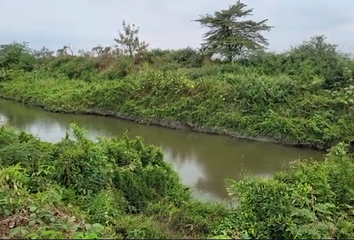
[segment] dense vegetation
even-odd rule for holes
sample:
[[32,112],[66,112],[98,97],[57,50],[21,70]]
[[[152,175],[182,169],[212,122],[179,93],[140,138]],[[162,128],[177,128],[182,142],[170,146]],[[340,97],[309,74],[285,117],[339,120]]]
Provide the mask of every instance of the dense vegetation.
[[110,139],[87,140],[83,129],[73,124],[73,134],[69,134],[61,141],[55,144],[42,142],[33,136],[6,126],[0,127],[0,154],[1,158],[0,179],[0,238],[71,238],[82,239],[105,238],[134,239],[149,238],[201,238],[205,237],[224,238],[287,239],[299,238],[320,239],[354,237],[353,192],[354,181],[352,175],[354,168],[351,155],[346,152],[346,145],[340,144],[332,149],[328,154],[325,162],[294,162],[294,169],[276,174],[272,179],[252,178],[248,177],[238,182],[230,181],[230,194],[239,194],[240,207],[231,209],[219,204],[203,203],[191,199],[189,189],[182,186],[176,173],[163,160],[161,150],[151,145],[145,145],[141,139],[130,139],[124,136]]
[[211,15],[202,16],[197,20],[210,29],[206,34],[202,48],[196,50],[189,48],[174,50],[148,49],[148,44],[138,38],[139,28],[123,22],[123,30],[115,41],[116,45],[112,47],[97,46],[90,51],[81,51],[77,54],[68,46],[58,50],[56,56],[46,48],[36,51],[28,48],[26,44],[14,43],[0,46],[0,96],[42,106],[51,111],[101,114],[114,115],[138,121],[158,124],[176,128],[188,127],[201,131],[218,133],[253,139],[268,139],[286,144],[301,145],[326,149],[341,141],[350,141],[354,139],[353,111],[354,97],[353,85],[354,61],[345,54],[338,51],[336,45],[327,43],[325,36],[317,36],[283,53],[263,52],[268,40],[260,36],[260,32],[272,28],[266,25],[266,20],[259,22],[236,20],[245,15],[250,15],[251,10],[247,10],[245,5],[239,2],[235,5]]
[[204,237],[225,238],[281,239],[308,238],[354,238],[354,182],[352,175],[354,170],[353,155],[347,152],[348,146],[342,142],[354,140],[353,108],[354,102],[354,61],[346,54],[339,52],[336,45],[328,43],[324,36],[316,36],[282,53],[264,52],[268,40],[260,34],[273,28],[265,24],[267,20],[256,22],[250,20],[240,21],[241,17],[250,15],[253,10],[246,9],[246,5],[238,1],[227,9],[203,16],[196,20],[209,29],[199,50],[188,48],[177,50],[148,49],[148,44],[138,39],[139,29],[125,22],[114,47],[97,46],[90,51],[75,52],[69,45],[58,50],[57,54],[45,48],[38,51],[29,48],[27,44],[13,43],[0,46],[0,96],[40,106],[52,111],[112,115],[137,121],[158,124],[176,128],[189,127],[200,131],[219,133],[254,139],[266,138],[286,144],[301,145],[325,149],[331,148],[324,162],[295,161],[293,170],[278,173],[270,179],[245,177],[242,181],[230,181],[230,194],[238,196],[240,207],[230,209],[220,204],[202,203],[192,199],[189,190],[182,186],[176,173],[164,162],[161,151],[156,147],[144,144],[141,139],[129,139],[125,136],[109,139],[87,140],[83,129],[73,125],[74,135],[54,144],[40,141],[33,136],[6,126],[0,127],[0,238],[123,238],[128,239],[151,238],[200,238]]
[[[0,127],[0,152],[2,169],[0,171],[0,236],[15,238],[80,238],[91,239],[96,237],[123,238],[175,238],[196,237],[200,234],[206,234],[209,230],[225,212],[224,208],[190,201],[189,190],[180,184],[178,176],[169,165],[164,162],[161,150],[153,146],[145,145],[140,138],[131,140],[126,137],[122,137],[111,139],[103,139],[93,142],[86,138],[83,130],[73,124],[73,136],[68,135],[61,142],[54,144],[42,142],[31,135],[6,127]],[[192,228],[187,225],[191,224]]]
[[67,112],[88,112],[115,115],[141,121],[150,122],[175,127],[188,126],[201,131],[221,133],[250,138],[266,138],[286,144],[299,144],[321,148],[327,148],[340,141],[352,141],[354,135],[353,112],[354,96],[352,78],[353,61],[336,52],[334,46],[324,42],[322,37],[317,37],[285,53],[263,53],[232,63],[205,60],[204,56],[190,49],[171,51],[154,50],[146,53],[145,59],[151,59],[152,63],[123,56],[118,58],[114,52],[104,53],[98,56],[74,56],[68,55],[38,58],[22,45],[14,44],[3,46],[1,52],[6,61],[12,61],[8,68],[3,68],[0,86],[0,96],[17,100],[27,103],[45,106],[48,110]]

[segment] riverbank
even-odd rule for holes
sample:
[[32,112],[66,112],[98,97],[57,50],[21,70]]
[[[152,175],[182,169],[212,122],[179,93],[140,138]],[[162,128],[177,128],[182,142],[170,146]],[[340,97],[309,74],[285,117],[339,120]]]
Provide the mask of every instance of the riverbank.
[[[121,80],[113,80],[85,82],[80,80],[56,79],[33,73],[19,74],[13,80],[0,83],[0,97],[17,101],[41,107],[48,111],[77,114],[91,114],[121,118],[143,124],[150,124],[177,129],[189,129],[195,131],[212,134],[220,134],[247,140],[266,141],[293,146],[314,148],[323,150],[341,141],[351,141],[354,135],[354,125],[350,122],[351,114],[346,105],[325,91],[317,89],[321,81],[305,85],[283,76],[274,77],[234,75],[234,83],[223,81],[216,82],[211,79],[207,79],[192,81],[182,75],[170,73],[161,76],[158,71],[150,71],[135,74]],[[267,97],[258,96],[263,92]],[[250,91],[247,95],[244,90]],[[268,93],[271,89],[273,94]]]
[[3,201],[0,211],[0,236],[7,239],[22,238],[129,239],[203,239],[211,237],[215,239],[351,239],[354,235],[354,220],[351,212],[352,206],[354,180],[351,176],[354,169],[353,156],[346,152],[347,146],[341,143],[330,150],[326,157],[327,161],[303,162],[295,162],[292,171],[281,172],[268,179],[246,177],[240,181],[230,180],[229,194],[239,196],[240,207],[230,209],[220,204],[203,203],[191,199],[190,192],[180,182],[178,176],[169,165],[164,162],[161,150],[152,145],[148,145],[138,138],[132,139],[122,136],[108,139],[104,138],[94,142],[86,138],[84,129],[72,124],[73,134],[54,144],[40,141],[32,135],[19,131],[7,126],[0,126],[0,148],[2,164],[0,170],[0,196]]
[[22,130],[37,136],[42,140],[56,143],[64,137],[70,124],[74,122],[87,129],[87,134],[92,140],[96,136],[101,137],[120,136],[126,132],[130,137],[140,136],[148,143],[157,146],[161,146],[165,161],[171,163],[174,169],[180,176],[182,183],[191,188],[193,198],[202,201],[226,201],[230,199],[225,188],[225,179],[229,178],[236,179],[242,179],[242,174],[246,171],[255,176],[271,176],[278,171],[289,169],[289,165],[293,160],[298,158],[323,160],[323,152],[310,149],[288,147],[283,145],[261,142],[239,140],[222,136],[203,134],[182,130],[177,130],[140,124],[110,117],[99,117],[92,115],[59,114],[10,100],[0,99],[0,122],[11,124]]
[[[21,98],[15,97],[14,98],[3,95],[2,96],[0,92],[0,98],[4,99],[18,102],[27,105],[40,108],[46,111],[63,114],[88,115],[100,116],[107,117],[111,117],[119,119],[131,121],[140,124],[148,125],[152,125],[178,130],[189,130],[201,133],[219,135],[227,136],[245,140],[254,141],[270,142],[272,143],[291,146],[296,147],[306,147],[318,149],[316,146],[307,145],[291,142],[283,142],[266,138],[245,136],[229,130],[219,130],[211,128],[201,127],[195,126],[191,124],[175,121],[170,121],[148,118],[140,118],[130,115],[121,114],[113,112],[109,112],[93,110],[73,110],[53,108],[50,106],[44,105],[39,102],[27,102]],[[323,148],[318,150],[324,150]]]
[[159,148],[145,144],[139,139],[129,139],[123,136],[92,142],[86,138],[84,130],[72,124],[74,135],[55,144],[40,141],[33,136],[6,126],[0,126],[0,149],[1,155],[0,182],[0,197],[4,200],[0,212],[0,236],[7,238],[86,238],[105,238],[132,239],[136,238],[161,239],[205,238],[211,235],[211,231],[227,214],[227,209],[220,204],[202,203],[191,199],[189,190],[182,185],[176,172],[163,160],[163,156]]

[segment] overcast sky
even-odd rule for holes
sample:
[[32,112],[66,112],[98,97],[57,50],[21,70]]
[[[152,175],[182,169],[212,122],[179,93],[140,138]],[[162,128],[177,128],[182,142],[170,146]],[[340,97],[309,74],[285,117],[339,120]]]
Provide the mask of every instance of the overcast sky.
[[[70,43],[77,49],[89,49],[100,44],[106,46],[111,44],[121,28],[122,19],[135,24],[140,27],[140,38],[149,43],[151,47],[170,48],[179,48],[188,46],[198,47],[201,42],[201,37],[204,31],[198,23],[190,21],[201,15],[223,9],[236,2],[229,0],[181,0],[177,1],[167,0],[134,0],[128,1],[114,0],[0,0],[0,44],[16,41],[28,41],[31,47],[40,48],[44,45],[54,50]],[[295,45],[314,35],[325,34],[331,42],[338,44],[342,50],[354,53],[354,0],[339,0],[335,1],[323,0],[243,0],[249,7],[254,9],[253,16],[255,20],[269,19],[269,24],[276,27],[270,32],[266,34],[270,41],[269,49],[279,51],[286,49],[291,45]]]

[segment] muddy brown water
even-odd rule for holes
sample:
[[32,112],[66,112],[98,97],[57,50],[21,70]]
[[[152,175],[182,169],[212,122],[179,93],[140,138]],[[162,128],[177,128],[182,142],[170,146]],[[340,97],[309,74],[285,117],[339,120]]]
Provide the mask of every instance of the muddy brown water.
[[47,112],[39,108],[24,105],[16,102],[0,99],[0,123],[8,123],[33,134],[46,141],[55,142],[63,138],[68,130],[71,122],[76,122],[87,130],[90,138],[98,136],[116,136],[128,131],[129,137],[142,136],[146,142],[162,147],[166,161],[171,163],[174,168],[180,175],[182,182],[193,189],[193,194],[196,198],[204,200],[218,200],[227,199],[226,185],[224,179],[229,178],[240,179],[244,170],[256,176],[270,176],[276,171],[287,169],[291,161],[300,158],[322,158],[322,153],[314,150],[297,148],[264,142],[254,142],[235,139],[223,136],[211,135],[182,130],[175,130],[159,127],[142,125],[128,121],[113,118],[87,115],[68,115]]

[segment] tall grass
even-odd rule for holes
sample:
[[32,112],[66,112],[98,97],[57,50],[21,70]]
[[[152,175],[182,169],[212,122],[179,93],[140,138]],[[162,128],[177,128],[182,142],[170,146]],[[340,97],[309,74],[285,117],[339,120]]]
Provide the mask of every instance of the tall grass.
[[[148,70],[134,74],[120,80],[105,80],[89,82],[62,78],[48,78],[36,73],[17,74],[12,81],[0,82],[0,96],[21,101],[25,103],[40,105],[49,110],[63,112],[108,114],[136,120],[175,127],[183,126],[202,131],[226,134],[243,138],[256,139],[264,138],[281,143],[295,145],[301,145],[325,149],[340,141],[352,141],[354,134],[354,126],[351,121],[353,114],[351,110],[354,102],[348,92],[338,91],[330,91],[320,88],[325,81],[318,78],[307,82],[295,80],[285,75],[271,76],[261,75],[255,72],[251,74],[234,74],[226,73],[215,76],[220,80],[209,77],[191,80],[183,73],[171,71]],[[345,101],[346,97],[350,99]]]

